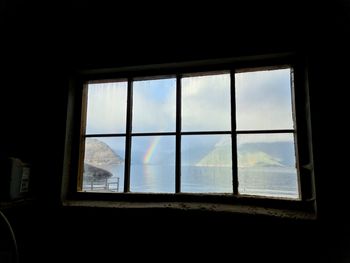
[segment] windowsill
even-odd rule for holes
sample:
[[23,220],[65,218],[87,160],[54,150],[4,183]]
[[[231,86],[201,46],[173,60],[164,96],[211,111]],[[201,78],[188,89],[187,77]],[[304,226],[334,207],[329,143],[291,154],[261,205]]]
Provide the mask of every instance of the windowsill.
[[[302,203],[300,201],[280,200],[258,200],[267,205],[258,204],[254,204],[256,200],[248,200],[244,198],[243,202],[237,202],[237,204],[232,204],[216,202],[170,201],[171,202],[161,201],[152,201],[148,202],[142,201],[133,201],[95,200],[66,200],[61,203],[65,207],[87,207],[94,208],[127,209],[170,209],[186,211],[193,210],[191,211],[219,212],[255,216],[264,216],[278,218],[282,218],[304,220],[315,220],[317,217],[315,211],[311,208],[314,202]],[[286,202],[284,207],[279,207],[280,202]],[[302,207],[299,209],[295,207]],[[277,204],[273,201],[277,201]]]

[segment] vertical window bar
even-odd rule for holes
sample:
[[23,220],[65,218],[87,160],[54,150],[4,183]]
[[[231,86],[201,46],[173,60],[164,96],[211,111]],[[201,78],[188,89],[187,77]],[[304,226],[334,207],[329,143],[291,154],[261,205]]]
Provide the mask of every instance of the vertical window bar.
[[[298,121],[302,120],[303,115],[305,119],[303,123],[305,123],[303,126],[302,133],[300,133],[300,121],[298,127],[298,135],[299,141],[297,146],[304,145],[304,148],[298,152],[299,154],[303,153],[301,160],[306,160],[306,166],[303,167],[307,169],[308,184],[304,183],[305,179],[305,175],[302,179],[304,179],[301,183],[301,194],[302,200],[312,199],[314,200],[316,196],[315,181],[314,173],[313,168],[313,158],[312,135],[310,109],[310,101],[309,90],[308,86],[309,80],[308,81],[307,61],[303,61],[304,67],[302,68],[298,68],[299,81],[298,86],[304,86],[304,90],[303,94],[297,96],[298,99],[304,98],[302,102],[304,106],[302,112],[302,116],[300,112],[296,118]],[[300,134],[305,135],[300,144]],[[294,93],[298,90],[294,89]],[[300,105],[302,103],[297,103]]]
[[83,185],[84,162],[85,150],[85,141],[87,114],[88,94],[88,84],[84,82],[82,91],[81,112],[81,117],[80,136],[79,146],[80,144],[79,161],[78,171],[77,186],[77,191],[82,191]]
[[181,76],[177,75],[176,80],[176,152],[175,169],[175,173],[176,177],[175,182],[175,192],[180,194],[181,190],[181,87]]
[[305,199],[305,190],[304,192],[301,186],[305,186],[307,184],[302,182],[302,174],[303,174],[300,168],[301,168],[299,160],[300,160],[300,154],[298,150],[298,144],[299,146],[298,139],[298,135],[297,131],[298,127],[297,122],[296,101],[295,78],[295,70],[293,66],[289,69],[291,70],[290,75],[291,90],[292,110],[293,127],[294,131],[293,133],[294,135],[294,144],[295,156],[297,172],[297,178],[298,188],[299,198],[303,200]]
[[234,195],[238,195],[238,183],[239,185],[238,178],[237,156],[237,145],[236,124],[236,111],[235,84],[235,71],[231,69],[230,74],[230,79],[231,107],[231,128],[232,158],[232,177],[233,193]]
[[132,119],[132,111],[133,89],[133,81],[130,77],[128,80],[127,93],[127,110],[126,125],[126,129],[125,150],[125,155],[124,184],[124,192],[129,192],[130,190],[130,176],[131,154],[131,141]]

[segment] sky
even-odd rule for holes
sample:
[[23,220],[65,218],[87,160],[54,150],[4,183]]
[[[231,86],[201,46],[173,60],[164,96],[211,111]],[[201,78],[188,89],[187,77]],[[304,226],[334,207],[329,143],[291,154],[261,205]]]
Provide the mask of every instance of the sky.
[[280,70],[240,73],[235,74],[236,94],[236,105],[237,117],[236,124],[238,130],[253,130],[276,129],[293,129],[292,115],[290,77],[290,69],[281,69]]
[[222,75],[203,76],[182,78],[182,131],[229,131],[231,127],[230,90],[230,74],[220,74]]
[[89,84],[88,89],[87,117],[86,134],[121,133],[125,133],[126,123],[126,113],[127,91],[127,82],[119,82],[115,83],[107,83]]
[[175,132],[176,128],[176,79],[171,79],[140,81],[135,81],[133,84],[133,121],[132,128],[133,132]]
[[[290,78],[290,69],[281,69],[279,70],[239,73],[235,73],[236,93],[236,122],[238,130],[293,129]],[[230,74],[220,74],[219,75],[199,76],[182,78],[182,131],[229,131],[231,126],[230,93]],[[134,81],[133,86],[133,113],[132,132],[175,132],[176,126],[176,78],[169,79]],[[111,82],[109,83],[89,84],[88,95],[87,121],[86,134],[119,133],[125,133],[126,119],[127,82]],[[173,136],[151,137],[145,138],[134,138],[132,146],[132,157],[136,162],[152,163],[152,155],[157,155],[161,152],[171,155],[175,150],[175,141]],[[291,141],[291,136],[282,135],[262,136],[246,136],[239,137],[238,143],[269,141]],[[103,138],[102,140],[109,144],[118,154],[124,154],[124,139]],[[191,145],[192,150],[205,144],[209,149],[219,142],[204,137],[206,141],[196,138]]]

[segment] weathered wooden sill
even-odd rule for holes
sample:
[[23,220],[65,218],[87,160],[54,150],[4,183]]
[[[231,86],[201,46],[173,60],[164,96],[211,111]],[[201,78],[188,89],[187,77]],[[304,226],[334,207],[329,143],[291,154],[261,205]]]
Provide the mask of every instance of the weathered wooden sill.
[[300,211],[285,209],[280,209],[247,205],[238,205],[214,203],[188,202],[138,202],[116,201],[79,200],[67,200],[62,203],[64,207],[80,207],[103,208],[130,209],[173,209],[186,211],[187,210],[195,210],[213,212],[221,212],[241,214],[265,216],[282,218],[286,218],[302,220],[316,220],[316,213],[308,211]]

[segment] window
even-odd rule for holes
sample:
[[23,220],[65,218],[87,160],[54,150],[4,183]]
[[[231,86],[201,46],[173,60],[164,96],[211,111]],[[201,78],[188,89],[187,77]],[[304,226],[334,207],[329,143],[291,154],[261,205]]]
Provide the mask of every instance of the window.
[[167,200],[196,200],[195,198],[223,198],[227,204],[234,200],[275,200],[301,203],[310,202],[314,204],[314,189],[306,75],[305,66],[293,57],[287,56],[276,59],[208,61],[126,68],[107,71],[83,71],[73,86],[75,104],[70,105],[68,111],[73,113],[70,123],[72,149],[65,155],[72,161],[69,184],[71,193],[87,196],[121,197],[124,201],[141,195],[144,200],[158,195]]

